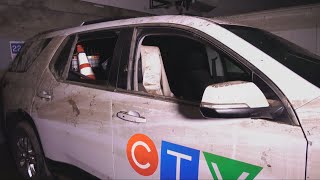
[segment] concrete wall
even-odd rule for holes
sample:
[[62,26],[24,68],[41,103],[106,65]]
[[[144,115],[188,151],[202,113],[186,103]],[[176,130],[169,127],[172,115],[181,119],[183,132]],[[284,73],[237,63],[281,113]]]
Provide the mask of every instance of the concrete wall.
[[215,19],[231,21],[232,22],[251,26],[256,27],[270,31],[286,39],[303,47],[316,54],[320,55],[320,4],[315,4],[317,5],[304,6],[274,10],[245,14],[233,16],[215,18]]
[[1,60],[0,67],[0,79],[2,76],[3,71],[7,66],[8,68],[8,66],[11,61],[11,56],[10,52],[9,41],[12,39],[7,38],[3,37],[5,38],[0,38],[0,55],[1,53],[0,60]]
[[91,3],[84,2],[77,0],[1,0],[0,3],[0,58],[0,72],[6,68],[11,61],[11,58],[9,48],[9,41],[23,41],[38,33],[46,30],[80,25],[84,21],[102,18],[105,18],[119,16],[131,17],[140,16],[144,16],[147,14],[143,13],[105,6],[98,7]]

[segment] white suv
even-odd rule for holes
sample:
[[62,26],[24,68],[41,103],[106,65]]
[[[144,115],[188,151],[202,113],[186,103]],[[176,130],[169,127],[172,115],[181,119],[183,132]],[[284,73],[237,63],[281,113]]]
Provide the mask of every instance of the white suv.
[[26,178],[51,176],[50,162],[63,163],[73,166],[102,179],[279,179],[320,179],[320,58],[289,42],[263,30],[196,17],[182,16],[160,16],[100,22],[38,35],[26,42],[22,50],[2,79],[2,95],[5,117],[1,124],[7,133],[19,172]]

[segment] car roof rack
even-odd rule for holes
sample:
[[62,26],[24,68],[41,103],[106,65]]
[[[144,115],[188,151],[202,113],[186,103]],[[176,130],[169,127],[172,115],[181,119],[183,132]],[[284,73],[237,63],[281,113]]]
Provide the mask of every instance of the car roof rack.
[[73,26],[66,26],[59,28],[55,28],[43,31],[42,31],[38,33],[34,35],[37,36],[49,33],[61,30],[65,30],[64,29],[75,27]]
[[119,17],[104,18],[100,19],[92,20],[82,22],[80,26],[88,25],[93,24],[104,22],[112,21],[117,20],[128,19],[132,18],[136,18],[138,16],[121,16]]

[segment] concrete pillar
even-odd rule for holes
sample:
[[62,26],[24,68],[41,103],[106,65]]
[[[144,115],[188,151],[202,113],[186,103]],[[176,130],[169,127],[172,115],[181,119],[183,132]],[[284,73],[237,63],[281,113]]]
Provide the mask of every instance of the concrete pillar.
[[320,41],[319,36],[320,32],[319,28],[320,20],[320,4],[313,5],[303,6],[298,7],[278,9],[245,14],[239,15],[214,18],[220,20],[224,20],[236,23],[250,26],[255,27],[269,31],[274,33],[316,54],[320,55],[319,44]]

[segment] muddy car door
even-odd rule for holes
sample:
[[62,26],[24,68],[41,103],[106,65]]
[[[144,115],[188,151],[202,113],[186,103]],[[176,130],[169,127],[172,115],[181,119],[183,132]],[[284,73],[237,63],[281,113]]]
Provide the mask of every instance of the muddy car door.
[[97,177],[104,179],[113,178],[112,121],[112,99],[116,77],[118,62],[121,57],[124,42],[123,38],[127,38],[131,36],[131,29],[113,29],[111,30],[103,30],[80,33],[67,37],[45,71],[35,98],[32,113],[41,138],[41,141],[46,157],[52,160],[67,163],[80,168],[92,174]]
[[[122,94],[113,100],[113,115],[114,140],[115,178],[120,179],[138,178],[187,179],[268,179],[273,178],[278,179],[305,178],[306,152],[306,142],[301,127],[293,124],[286,108],[270,83],[252,69],[247,67],[242,63],[243,59],[220,44],[214,44],[199,33],[175,28],[144,27],[137,30],[137,40],[131,48],[131,59],[121,59],[122,63],[127,65],[120,66],[119,72],[126,72],[123,74],[119,73],[117,91]],[[273,107],[279,105],[283,107],[282,111],[268,120],[261,116],[254,118],[241,117],[235,118],[204,118],[199,109],[203,93],[209,85],[219,84],[223,87],[236,81],[247,82],[255,87],[255,92],[261,92],[267,106]]]

